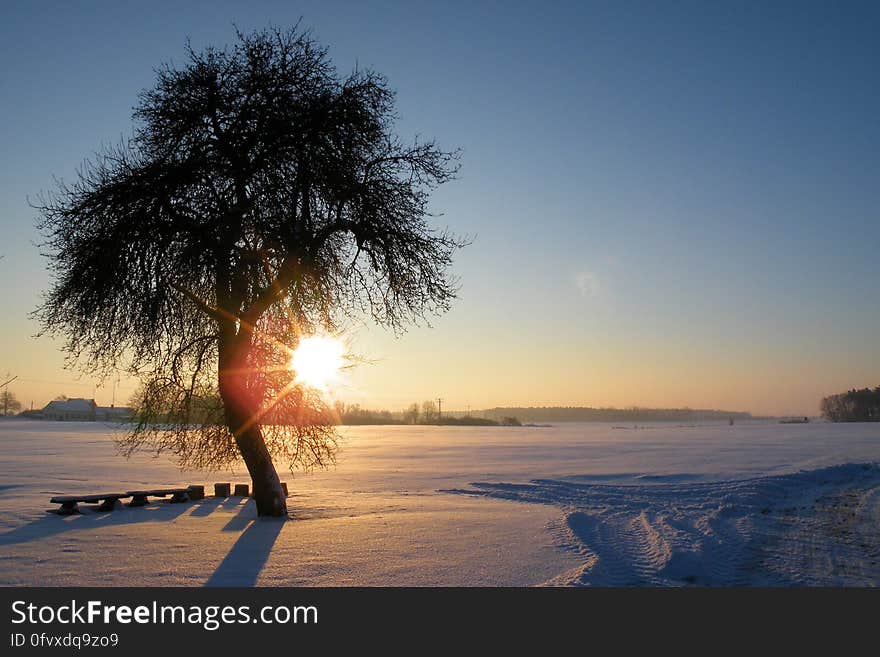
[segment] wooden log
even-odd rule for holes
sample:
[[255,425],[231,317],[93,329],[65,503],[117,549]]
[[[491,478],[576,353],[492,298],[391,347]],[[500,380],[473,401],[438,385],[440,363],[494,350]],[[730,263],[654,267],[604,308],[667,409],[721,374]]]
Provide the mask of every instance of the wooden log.
[[108,498],[124,498],[129,496],[129,493],[102,493],[98,494],[81,495],[63,496],[55,496],[50,499],[50,503],[63,503],[66,501],[75,501],[87,503],[92,503],[96,504]]
[[58,503],[62,505],[58,512],[61,515],[69,515],[80,512],[77,503],[80,502],[91,504],[100,504],[97,511],[111,511],[116,508],[116,504],[118,500],[129,496],[129,493],[106,493],[104,494],[99,494],[72,496],[55,496],[50,499],[50,503]]
[[140,491],[127,491],[129,495],[136,493],[143,493],[151,496],[160,497],[164,497],[169,495],[173,495],[179,492],[189,490],[186,488],[158,488],[156,489],[147,489]]
[[188,487],[189,495],[189,499],[194,501],[201,500],[205,499],[205,487],[202,485],[191,485]]
[[234,489],[233,496],[249,497],[249,484],[235,484]]
[[132,491],[127,491],[126,496],[131,496],[132,500],[128,505],[132,507],[141,506],[149,504],[148,497],[161,497],[172,496],[171,502],[179,502],[188,500],[189,488],[168,488],[166,489],[152,489]]
[[231,483],[215,483],[214,488],[214,497],[220,497],[225,498],[230,496]]
[[67,502],[77,502],[82,498],[79,496],[54,496],[50,499],[50,503],[56,503],[63,504]]

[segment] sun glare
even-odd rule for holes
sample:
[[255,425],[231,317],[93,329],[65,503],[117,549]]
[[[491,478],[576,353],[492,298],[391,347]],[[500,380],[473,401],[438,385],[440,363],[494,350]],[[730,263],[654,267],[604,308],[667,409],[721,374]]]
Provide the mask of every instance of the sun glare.
[[301,339],[290,360],[290,368],[296,373],[296,381],[315,388],[326,389],[327,385],[333,381],[345,362],[345,346],[342,341],[330,336],[312,336]]

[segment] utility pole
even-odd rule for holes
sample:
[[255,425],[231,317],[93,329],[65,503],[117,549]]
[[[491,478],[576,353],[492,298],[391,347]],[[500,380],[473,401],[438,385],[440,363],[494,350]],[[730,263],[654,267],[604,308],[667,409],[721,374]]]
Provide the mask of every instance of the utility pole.
[[442,398],[437,398],[438,410],[438,424],[440,424],[440,421],[442,417]]

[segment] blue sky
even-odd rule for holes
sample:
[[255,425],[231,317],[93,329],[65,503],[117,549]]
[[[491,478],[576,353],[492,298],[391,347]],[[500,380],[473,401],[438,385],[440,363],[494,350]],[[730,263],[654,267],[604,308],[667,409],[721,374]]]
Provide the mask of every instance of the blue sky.
[[461,177],[438,191],[432,204],[442,223],[476,239],[457,259],[462,297],[449,314],[400,338],[360,326],[352,334],[357,349],[377,362],[354,372],[346,398],[389,409],[442,394],[454,408],[516,403],[720,407],[767,413],[815,413],[820,395],[880,382],[880,306],[877,302],[876,253],[880,240],[880,92],[878,86],[880,11],[875,3],[665,2],[536,3],[300,2],[124,3],[6,3],[0,37],[3,68],[0,102],[0,219],[4,313],[0,325],[0,373],[19,374],[18,397],[39,404],[58,393],[91,395],[91,381],[63,372],[56,342],[30,339],[36,327],[26,318],[47,283],[27,196],[51,187],[53,175],[70,179],[84,156],[130,132],[130,109],[160,62],[182,59],[187,35],[196,47],[233,41],[233,22],[243,29],[292,24],[301,16],[344,72],[356,64],[382,71],[398,91],[400,135],[422,134],[463,152]]

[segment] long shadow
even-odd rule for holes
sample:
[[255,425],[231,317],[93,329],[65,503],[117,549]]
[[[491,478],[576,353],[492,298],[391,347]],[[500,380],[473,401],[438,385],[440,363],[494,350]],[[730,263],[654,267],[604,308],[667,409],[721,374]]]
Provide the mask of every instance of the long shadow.
[[236,512],[221,529],[222,532],[240,532],[246,529],[254,519],[256,512],[255,505],[250,505],[249,500],[241,504],[237,514]]
[[171,503],[160,501],[152,502],[148,507],[134,508],[122,507],[110,512],[97,512],[86,507],[81,514],[62,516],[52,513],[21,526],[0,534],[0,546],[18,544],[43,539],[70,531],[99,529],[104,527],[149,522],[164,522],[171,521],[196,505],[201,507],[200,503]]
[[204,517],[209,515],[218,509],[238,506],[241,502],[240,498],[232,497],[222,499],[211,497],[205,499],[190,515],[194,517]]
[[229,587],[253,587],[267,561],[276,540],[288,518],[266,519],[252,519],[250,523],[212,575],[205,583],[206,587],[224,586]]

